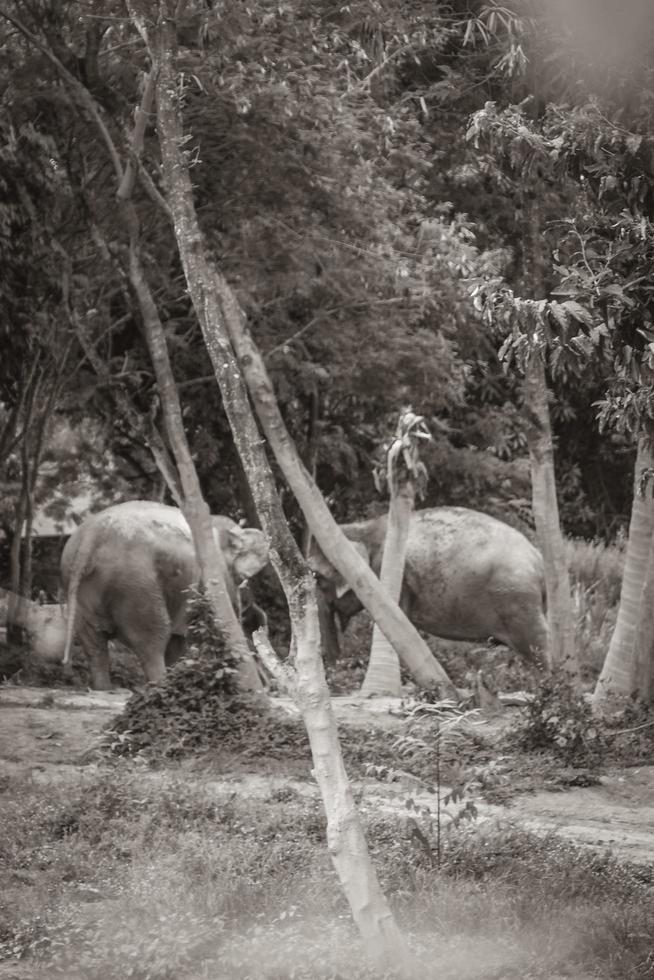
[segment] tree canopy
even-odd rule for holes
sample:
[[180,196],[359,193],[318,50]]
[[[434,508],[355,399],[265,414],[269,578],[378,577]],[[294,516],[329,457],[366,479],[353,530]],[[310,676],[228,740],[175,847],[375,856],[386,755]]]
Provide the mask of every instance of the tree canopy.
[[[374,5],[363,1],[340,8],[327,2],[219,7],[198,1],[185,3],[178,60],[188,156],[204,238],[241,302],[270,372],[285,420],[340,520],[382,509],[372,481],[373,453],[399,406],[410,401],[429,421],[434,438],[425,460],[434,474],[426,503],[459,503],[527,520],[528,470],[521,387],[499,357],[505,337],[490,330],[470,300],[471,284],[502,279],[516,295],[532,296],[524,262],[533,201],[537,199],[544,243],[544,284],[558,304],[546,318],[562,337],[549,366],[562,519],[568,533],[612,537],[628,517],[633,447],[631,413],[649,413],[649,395],[640,372],[649,369],[651,334],[649,304],[652,73],[643,60],[644,33],[599,20],[577,2],[568,13],[532,2]],[[128,241],[115,196],[117,164],[102,131],[124,152],[144,77],[145,55],[121,2],[3,1],[0,81],[0,245],[3,255],[3,343],[0,450],[14,443],[33,365],[61,374],[53,411],[73,424],[90,423],[101,459],[108,453],[136,496],[161,492],[159,474],[124,405],[155,425],[161,413],[138,310],[126,274]],[[193,454],[213,510],[243,515],[252,509],[183,277],[161,191],[156,133],[148,121],[134,198],[146,271],[167,336]],[[620,419],[608,436],[599,433],[596,402],[606,423]],[[289,516],[300,517],[287,497]]]

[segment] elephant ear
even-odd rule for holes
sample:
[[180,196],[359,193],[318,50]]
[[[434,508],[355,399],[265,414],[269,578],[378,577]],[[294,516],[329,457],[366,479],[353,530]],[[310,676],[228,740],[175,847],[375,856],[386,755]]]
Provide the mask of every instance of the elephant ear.
[[[335,582],[335,587],[336,597],[340,598],[348,592],[351,588],[344,578],[338,573],[336,573],[337,579]],[[363,557],[367,564],[370,564],[370,553],[365,543],[357,540],[350,540],[350,542],[357,552]]]

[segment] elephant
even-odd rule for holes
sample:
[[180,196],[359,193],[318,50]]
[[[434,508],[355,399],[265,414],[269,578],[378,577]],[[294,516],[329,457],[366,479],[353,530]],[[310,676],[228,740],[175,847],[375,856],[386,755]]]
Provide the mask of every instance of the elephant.
[[[184,655],[186,623],[186,590],[197,581],[199,572],[191,532],[182,513],[178,508],[151,501],[136,500],[114,505],[88,517],[72,534],[63,549],[60,565],[62,587],[67,597],[68,612],[64,663],[69,663],[72,640],[75,632],[89,662],[91,685],[96,691],[110,688],[108,640],[114,637],[137,653],[147,680],[156,682],[163,678],[166,668]],[[268,549],[263,531],[252,528],[243,528],[227,517],[212,516],[214,536],[222,551],[229,572],[227,584],[232,602],[236,604],[236,582],[247,580],[268,564]]]
[[[483,641],[491,639],[505,644],[527,659],[548,665],[548,633],[544,568],[541,554],[520,531],[486,514],[463,507],[434,507],[415,511],[411,516],[400,606],[416,627],[431,635],[454,640]],[[340,653],[336,619],[344,632],[351,617],[364,608],[356,596],[314,541],[309,556],[309,564],[317,579],[321,629],[325,657],[334,660]],[[384,516],[339,526],[379,577],[388,516]]]

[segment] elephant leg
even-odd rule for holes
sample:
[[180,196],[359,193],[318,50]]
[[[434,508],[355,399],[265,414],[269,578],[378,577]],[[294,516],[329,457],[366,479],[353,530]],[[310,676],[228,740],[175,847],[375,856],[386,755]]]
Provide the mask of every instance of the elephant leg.
[[178,634],[172,634],[166,646],[164,658],[166,667],[170,667],[184,657],[186,653],[186,644],[185,637]]
[[78,638],[81,646],[87,658],[90,676],[90,685],[93,690],[110,690],[112,686],[109,667],[108,635],[104,632],[87,623],[80,623],[78,630]]
[[110,690],[113,686],[111,681],[109,667],[108,637],[102,633],[102,640],[89,664],[91,676],[91,686],[93,690]]
[[123,595],[120,602],[114,602],[111,611],[119,639],[131,649],[138,657],[147,681],[157,683],[165,677],[166,667],[165,652],[171,636],[172,626],[163,598],[153,590],[146,593],[144,590],[133,595]]
[[145,616],[143,622],[129,627],[122,630],[125,642],[137,654],[146,678],[148,682],[158,683],[165,677],[166,669],[166,651],[170,638],[170,630],[161,624],[154,623]]

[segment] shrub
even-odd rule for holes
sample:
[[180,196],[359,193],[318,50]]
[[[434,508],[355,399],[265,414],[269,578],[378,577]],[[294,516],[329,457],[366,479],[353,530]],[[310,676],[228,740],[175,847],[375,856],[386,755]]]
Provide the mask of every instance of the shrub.
[[513,734],[520,748],[527,751],[546,750],[551,752],[567,766],[598,768],[602,763],[606,746],[601,726],[592,715],[591,708],[587,701],[573,689],[563,671],[555,671],[540,682],[532,701],[526,707],[522,718]]

